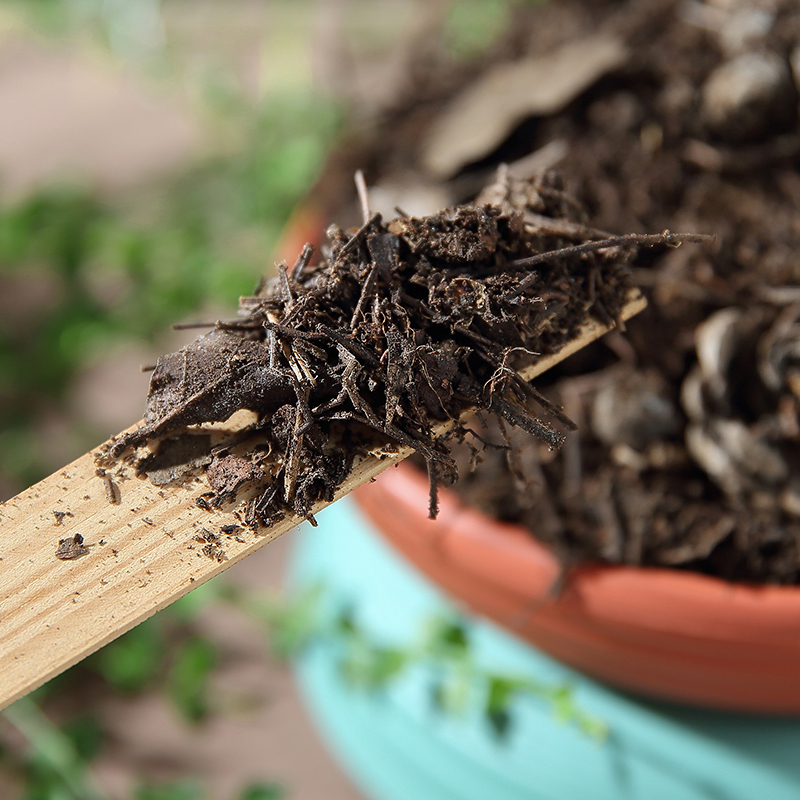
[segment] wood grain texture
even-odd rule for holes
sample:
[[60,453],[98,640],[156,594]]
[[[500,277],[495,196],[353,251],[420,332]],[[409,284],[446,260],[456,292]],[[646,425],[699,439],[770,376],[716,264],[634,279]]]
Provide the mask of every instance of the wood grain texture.
[[[0,709],[74,664],[198,586],[297,525],[301,520],[292,517],[258,533],[243,527],[234,538],[220,534],[226,559],[220,562],[202,552],[204,543],[193,538],[204,529],[218,534],[221,526],[239,522],[230,510],[207,511],[196,506],[195,499],[207,487],[201,474],[188,484],[161,489],[127,469],[127,478],[115,478],[120,502],[111,502],[104,478],[97,475],[94,457],[91,452],[0,506]],[[337,494],[338,499],[411,454],[402,447],[395,452],[370,456],[356,463],[353,472]],[[577,338],[556,354],[544,357],[524,373],[529,380],[608,331],[602,324],[590,320]],[[59,560],[55,554],[60,540],[80,533],[89,552],[74,560]],[[644,308],[644,298],[637,298],[626,305],[623,316],[626,320]]]

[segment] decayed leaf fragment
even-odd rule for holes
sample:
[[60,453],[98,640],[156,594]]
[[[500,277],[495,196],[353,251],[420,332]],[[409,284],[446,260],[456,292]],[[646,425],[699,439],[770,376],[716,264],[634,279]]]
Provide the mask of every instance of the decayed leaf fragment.
[[423,145],[421,159],[426,169],[438,178],[449,178],[460,168],[487,155],[495,149],[525,117],[551,114],[563,108],[603,76],[624,64],[628,51],[619,38],[606,34],[598,34],[579,41],[567,43],[554,52],[509,63],[499,63],[468,87],[438,118]]

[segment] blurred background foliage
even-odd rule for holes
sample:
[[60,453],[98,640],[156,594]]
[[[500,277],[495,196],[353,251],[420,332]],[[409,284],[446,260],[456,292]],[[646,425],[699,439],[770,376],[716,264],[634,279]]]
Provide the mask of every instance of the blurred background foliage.
[[[33,432],[46,404],[60,404],[80,367],[118,342],[134,339],[151,341],[173,323],[210,302],[220,309],[235,309],[239,295],[252,292],[259,275],[271,268],[270,256],[289,214],[316,175],[339,119],[337,109],[330,103],[308,97],[270,100],[251,115],[242,112],[246,146],[233,156],[216,156],[161,187],[150,221],[136,220],[137,209],[100,198],[90,189],[64,187],[41,190],[16,205],[0,208],[0,268],[5,278],[37,279],[39,291],[24,315],[6,315],[0,329],[0,470],[11,484],[22,488],[47,474]],[[83,450],[108,436],[111,431],[81,430]]]
[[[41,190],[20,203],[0,210],[0,265],[5,276],[39,277],[41,293],[24,318],[6,319],[0,332],[0,428],[0,468],[20,487],[40,478],[45,471],[28,434],[41,412],[41,402],[59,402],[80,366],[117,340],[152,339],[172,323],[210,301],[222,308],[234,309],[239,295],[252,292],[257,276],[271,267],[268,257],[289,214],[315,176],[339,120],[333,105],[310,97],[273,99],[249,115],[243,109],[244,148],[233,156],[212,158],[163,187],[150,221],[136,221],[136,210],[99,197],[89,189],[67,187]],[[86,440],[93,443],[110,432],[86,431]]]
[[[237,601],[237,593],[223,581],[212,581],[177,602],[166,611],[144,622],[76,667],[59,676],[5,710],[2,715],[16,735],[15,747],[9,748],[0,737],[0,767],[16,777],[22,787],[21,800],[109,800],[92,771],[92,761],[100,755],[107,743],[105,733],[90,701],[60,725],[55,725],[41,709],[93,679],[99,683],[94,687],[95,697],[106,690],[130,697],[145,692],[162,692],[188,724],[199,724],[214,710],[209,683],[220,656],[219,646],[199,631],[196,622],[201,610],[213,603]],[[200,779],[188,778],[165,782],[139,781],[133,788],[132,800],[210,800],[208,789]],[[273,780],[245,784],[234,800],[277,800],[285,796],[284,788]],[[272,620],[287,619],[286,628],[297,627],[296,614],[280,598],[270,600]],[[263,609],[266,600],[261,596],[258,601]],[[309,627],[303,637],[312,635]]]

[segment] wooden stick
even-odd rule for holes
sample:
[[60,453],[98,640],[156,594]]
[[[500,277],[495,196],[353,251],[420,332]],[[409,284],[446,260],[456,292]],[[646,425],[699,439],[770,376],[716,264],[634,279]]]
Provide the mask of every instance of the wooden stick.
[[[205,484],[199,481],[160,489],[145,478],[122,479],[111,472],[99,476],[93,453],[89,453],[0,506],[0,709],[79,661],[198,586],[297,525],[301,520],[290,517],[257,534],[244,526],[231,537],[220,532],[221,526],[239,523],[230,510],[201,510],[195,500]],[[337,500],[409,455],[411,450],[401,447],[395,452],[366,457],[355,464],[353,472],[337,492]],[[593,319],[559,352],[542,358],[526,371],[525,378],[532,379],[606,332],[608,328]],[[61,560],[55,555],[61,539],[72,539],[78,533],[87,552],[74,560]],[[647,305],[639,296],[625,306],[622,317],[627,320]],[[204,530],[219,535],[222,546],[204,551]],[[215,558],[224,551],[224,561]]]

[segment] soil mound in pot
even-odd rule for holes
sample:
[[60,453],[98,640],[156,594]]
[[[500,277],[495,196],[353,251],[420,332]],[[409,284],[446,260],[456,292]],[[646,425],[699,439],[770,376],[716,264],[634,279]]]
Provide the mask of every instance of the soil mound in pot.
[[[650,309],[629,324],[625,338],[612,335],[548,375],[546,391],[580,427],[559,455],[537,447],[487,448],[476,458],[465,452],[461,463],[482,462],[456,489],[489,514],[525,525],[568,564],[590,562],[686,568],[736,581],[796,584],[800,581],[800,147],[797,110],[800,79],[800,9],[795,2],[680,3],[656,0],[644,3],[565,2],[518,10],[511,34],[459,83],[452,75],[418,88],[415,99],[390,114],[379,149],[394,153],[391,165],[375,160],[376,181],[385,187],[410,167],[446,192],[468,192],[478,176],[501,160],[511,162],[511,170],[554,165],[600,229],[610,231],[681,229],[718,235],[718,251],[680,248],[635,269],[635,278],[648,295]],[[548,55],[560,74],[580,66],[574,43],[595,42],[600,35],[621,48],[557,103],[524,109],[515,97],[489,102],[473,87],[523,67],[542,78]],[[456,114],[466,123],[482,101],[487,114],[517,108],[517,118],[467,165],[430,159],[446,130],[458,130]],[[506,445],[503,431],[481,434],[496,445]]]
[[[631,55],[627,65],[563,112],[541,122],[537,141],[558,137],[569,143],[560,169],[580,183],[579,193],[603,227],[657,228],[678,224],[718,235],[719,252],[678,249],[635,276],[649,294],[650,310],[630,324],[626,342],[613,341],[586,355],[578,374],[553,376],[552,390],[581,428],[555,458],[536,447],[484,452],[482,465],[456,489],[489,513],[524,524],[569,563],[589,561],[688,568],[734,580],[800,583],[800,483],[800,323],[800,187],[796,81],[800,78],[800,10],[794,2],[771,4],[659,4],[660,11],[625,34]],[[604,349],[597,368],[588,360]]]

